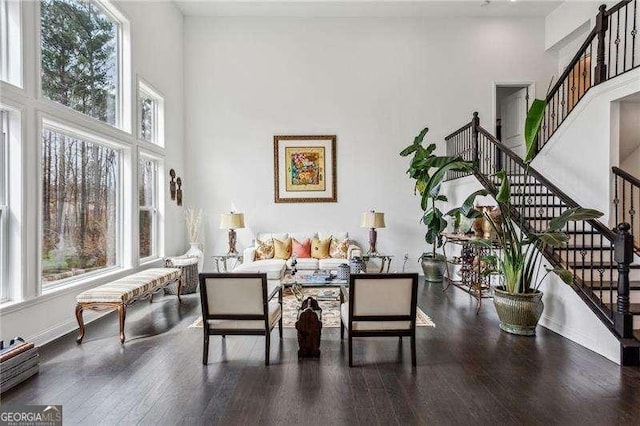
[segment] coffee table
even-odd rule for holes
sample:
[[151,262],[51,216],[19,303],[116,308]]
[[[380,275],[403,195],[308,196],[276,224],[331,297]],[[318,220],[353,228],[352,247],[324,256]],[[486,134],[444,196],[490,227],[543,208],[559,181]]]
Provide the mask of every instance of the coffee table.
[[[294,286],[299,286],[300,289],[309,288],[328,287],[343,288],[348,287],[348,281],[338,279],[324,280],[316,274],[301,274],[299,273],[293,276],[288,273],[279,281],[282,288],[290,288]],[[339,294],[340,302],[343,302],[343,291],[340,289]]]

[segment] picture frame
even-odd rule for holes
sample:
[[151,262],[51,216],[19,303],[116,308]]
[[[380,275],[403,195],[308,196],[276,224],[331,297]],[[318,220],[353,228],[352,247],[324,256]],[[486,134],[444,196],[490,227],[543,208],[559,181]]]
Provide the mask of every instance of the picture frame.
[[275,135],[274,140],[274,199],[276,203],[304,203],[337,202],[336,149],[336,135]]

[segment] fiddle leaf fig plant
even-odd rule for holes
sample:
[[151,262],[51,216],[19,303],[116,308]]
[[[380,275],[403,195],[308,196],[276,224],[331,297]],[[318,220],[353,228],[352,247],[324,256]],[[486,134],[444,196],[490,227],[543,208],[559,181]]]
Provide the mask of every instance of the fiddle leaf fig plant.
[[442,239],[441,234],[446,228],[448,223],[436,202],[448,202],[446,195],[440,194],[441,185],[448,171],[466,172],[473,170],[473,163],[464,160],[460,157],[442,156],[435,155],[436,145],[432,143],[423,147],[424,139],[429,129],[425,127],[415,137],[412,144],[402,150],[400,156],[407,157],[413,154],[407,173],[409,177],[415,180],[414,192],[421,196],[420,204],[423,212],[421,220],[427,227],[425,238],[426,243],[432,245],[431,257],[437,258],[436,249],[442,246]]

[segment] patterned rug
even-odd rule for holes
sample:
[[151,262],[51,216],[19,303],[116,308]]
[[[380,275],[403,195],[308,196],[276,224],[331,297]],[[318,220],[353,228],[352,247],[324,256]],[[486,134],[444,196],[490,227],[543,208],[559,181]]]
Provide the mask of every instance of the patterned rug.
[[[330,289],[335,296],[335,300],[320,300],[319,304],[322,309],[322,322],[324,328],[340,328],[340,316],[339,289]],[[294,295],[288,289],[283,292],[283,326],[287,328],[295,328],[295,323],[297,319],[297,310],[300,304]],[[416,326],[421,327],[435,327],[435,323],[419,308],[417,308],[416,321]],[[319,293],[328,291],[324,288],[307,288],[303,290],[305,297],[311,296],[317,298]],[[200,317],[188,328],[202,328],[202,317]]]

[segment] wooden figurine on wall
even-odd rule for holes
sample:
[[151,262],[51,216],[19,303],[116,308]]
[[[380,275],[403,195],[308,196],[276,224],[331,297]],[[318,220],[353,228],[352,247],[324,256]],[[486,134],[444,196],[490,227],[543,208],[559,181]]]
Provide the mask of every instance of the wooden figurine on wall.
[[169,174],[171,178],[170,183],[170,196],[171,200],[175,200],[176,198],[176,184],[175,180],[176,174],[174,169],[170,169]]
[[176,199],[177,197],[177,204],[178,206],[182,206],[182,200],[183,192],[181,188],[182,184],[182,181],[180,177],[179,176],[176,180],[177,186]]

